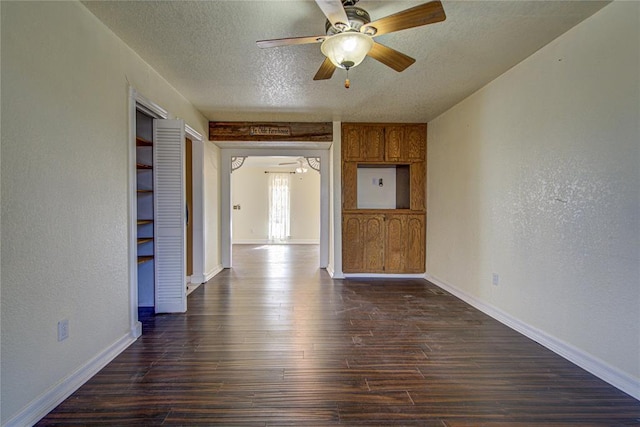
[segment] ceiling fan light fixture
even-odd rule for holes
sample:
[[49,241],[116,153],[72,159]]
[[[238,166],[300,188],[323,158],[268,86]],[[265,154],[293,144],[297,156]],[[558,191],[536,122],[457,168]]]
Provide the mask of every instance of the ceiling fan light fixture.
[[373,46],[373,40],[369,35],[354,31],[339,33],[327,38],[321,45],[321,51],[336,67],[344,69],[349,69],[358,65],[362,62]]

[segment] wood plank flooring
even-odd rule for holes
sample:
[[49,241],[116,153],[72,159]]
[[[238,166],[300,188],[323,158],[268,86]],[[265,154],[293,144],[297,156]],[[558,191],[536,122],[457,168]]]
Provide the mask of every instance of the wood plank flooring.
[[41,421],[38,425],[237,425],[260,426],[291,425],[303,426],[348,425],[493,426],[640,425],[640,402],[632,398],[424,280],[332,280],[325,271],[317,269],[317,246],[241,246],[234,246],[234,269],[224,271],[188,296],[188,313],[144,317],[142,337]]

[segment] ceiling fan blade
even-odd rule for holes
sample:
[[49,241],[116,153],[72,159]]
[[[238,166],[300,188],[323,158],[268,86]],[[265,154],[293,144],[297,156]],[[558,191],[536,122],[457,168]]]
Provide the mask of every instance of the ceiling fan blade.
[[332,25],[340,30],[336,24],[343,24],[349,27],[349,21],[346,13],[343,7],[341,0],[315,0],[317,4]]
[[323,41],[327,37],[323,35],[324,36],[310,36],[290,38],[275,39],[265,40],[261,40],[256,42],[258,47],[263,48],[268,48],[282,46],[297,45],[304,44],[319,43]]
[[374,42],[374,45],[367,55],[390,67],[399,72],[404,70],[415,62],[415,59],[408,56],[400,52],[376,42]]
[[324,61],[321,65],[319,69],[313,79],[314,80],[323,80],[331,78],[336,68],[334,64],[326,57]]
[[367,28],[375,27],[377,31],[375,33],[376,36],[406,29],[443,21],[447,19],[444,10],[440,1],[436,0],[397,13],[366,24],[361,27],[360,31],[366,33]]

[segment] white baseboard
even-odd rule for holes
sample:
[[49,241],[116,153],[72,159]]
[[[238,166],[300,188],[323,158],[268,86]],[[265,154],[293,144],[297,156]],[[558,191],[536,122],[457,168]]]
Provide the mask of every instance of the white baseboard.
[[133,326],[131,330],[131,335],[134,339],[134,340],[141,336],[142,334],[142,324],[140,321],[136,321]]
[[201,283],[205,283],[212,278],[218,274],[223,270],[224,270],[223,266],[220,264],[206,274],[205,273],[204,281]]
[[426,275],[422,274],[391,274],[369,273],[344,273],[343,277],[347,279],[352,278],[374,278],[397,279],[424,279]]
[[201,284],[205,282],[205,275],[203,274],[196,274],[198,275],[193,275],[189,276],[188,283],[194,284]]
[[640,400],[640,380],[610,365],[596,357],[541,330],[525,323],[495,307],[485,303],[471,295],[428,274],[424,274],[425,279],[445,290],[498,321],[542,345],[550,350],[633,397]]
[[265,239],[240,239],[232,241],[232,244],[236,244],[271,245],[294,245],[299,244],[318,245],[320,242],[316,239],[293,239],[285,241],[280,242],[276,242]]
[[45,416],[97,373],[136,340],[137,338],[128,333],[77,370],[43,393],[5,423],[3,427],[20,427],[33,425]]
[[337,274],[331,264],[329,264],[328,266],[327,264],[326,270],[332,279],[342,279],[345,277],[341,274]]
[[190,283],[188,284],[187,285],[187,296],[188,296],[199,287],[201,286],[201,283]]

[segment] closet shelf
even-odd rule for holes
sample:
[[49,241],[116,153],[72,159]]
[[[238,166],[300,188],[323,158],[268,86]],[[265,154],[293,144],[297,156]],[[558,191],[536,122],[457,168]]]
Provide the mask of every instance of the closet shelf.
[[144,164],[140,163],[137,163],[136,166],[137,169],[140,170],[149,170],[153,169],[153,166],[151,165]]
[[147,189],[137,189],[137,193],[139,194],[144,193],[153,193],[153,190]]
[[138,264],[140,264],[153,260],[153,256],[139,256],[138,259]]
[[147,219],[138,219],[137,221],[137,225],[144,225],[153,223],[153,220]]
[[136,146],[152,146],[153,144],[152,142],[145,139],[141,137],[136,137]]
[[151,238],[138,238],[137,241],[138,244],[142,244],[153,241],[153,239]]

